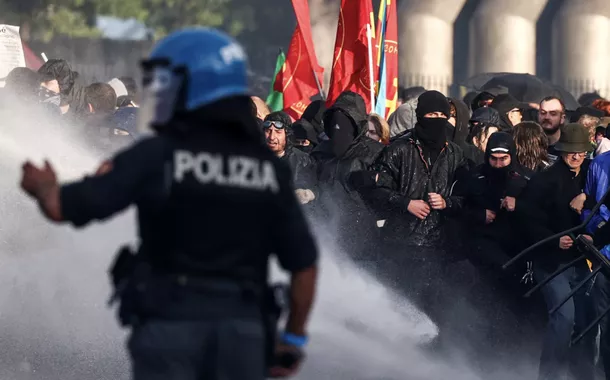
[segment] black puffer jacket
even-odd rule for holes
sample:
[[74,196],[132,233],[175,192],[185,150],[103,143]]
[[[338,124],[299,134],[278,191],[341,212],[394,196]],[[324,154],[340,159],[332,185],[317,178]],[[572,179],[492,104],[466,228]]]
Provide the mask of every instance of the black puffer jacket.
[[[405,244],[419,246],[438,247],[444,244],[448,237],[445,229],[445,219],[458,213],[462,206],[463,198],[451,195],[456,173],[465,164],[462,150],[452,142],[448,142],[433,165],[429,167],[423,157],[423,151],[414,133],[409,133],[398,139],[385,148],[371,169],[379,174],[377,184],[371,188],[363,188],[361,192],[367,201],[381,217],[387,218],[383,233],[389,238],[399,239]],[[427,201],[429,193],[437,193],[443,196],[447,204],[447,209],[440,211],[432,211],[425,220],[420,220],[407,211],[411,200],[422,200]]]

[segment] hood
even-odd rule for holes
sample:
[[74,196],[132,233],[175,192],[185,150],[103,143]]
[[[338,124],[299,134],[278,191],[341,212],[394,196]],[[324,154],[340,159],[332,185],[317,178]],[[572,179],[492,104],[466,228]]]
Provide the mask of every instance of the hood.
[[308,140],[314,145],[318,145],[319,141],[318,136],[319,134],[312,124],[305,119],[302,118],[293,123],[291,128],[293,132],[294,138],[301,140]]
[[323,115],[326,110],[326,106],[324,100],[316,100],[312,101],[302,114],[301,118],[307,121],[314,128],[317,133],[317,135],[321,134],[324,130],[322,125]]
[[417,98],[412,98],[401,105],[397,108],[395,112],[391,114],[388,121],[390,126],[390,137],[394,137],[402,134],[406,131],[410,130],[414,128],[417,121],[417,119],[415,111],[417,107],[418,102]]
[[469,129],[470,111],[467,105],[462,101],[458,99],[449,98],[449,101],[455,106],[456,110],[456,125],[453,129],[453,133],[447,135],[447,139],[461,146],[465,144],[469,133]]
[[367,116],[365,100],[358,94],[350,91],[346,91],[341,93],[333,105],[324,112],[323,118],[326,118],[326,115],[341,109],[352,121],[356,129],[356,136],[360,135],[364,130],[366,133]]

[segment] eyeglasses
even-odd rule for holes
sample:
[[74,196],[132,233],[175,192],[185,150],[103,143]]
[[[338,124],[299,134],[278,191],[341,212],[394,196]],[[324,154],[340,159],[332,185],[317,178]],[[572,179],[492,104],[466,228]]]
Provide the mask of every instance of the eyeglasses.
[[567,153],[568,156],[572,156],[576,158],[578,157],[582,157],[583,158],[587,156],[587,152],[571,152]]
[[263,129],[266,129],[271,127],[272,126],[277,129],[283,129],[287,126],[283,123],[278,121],[266,121],[264,122],[263,123]]

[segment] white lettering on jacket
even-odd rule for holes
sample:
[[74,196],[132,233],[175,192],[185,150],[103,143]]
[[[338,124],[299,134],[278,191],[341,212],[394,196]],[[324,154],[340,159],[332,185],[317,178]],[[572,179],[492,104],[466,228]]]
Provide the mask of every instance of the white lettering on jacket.
[[280,192],[274,166],[270,161],[261,161],[252,157],[238,156],[229,156],[225,157],[221,154],[214,154],[206,152],[194,154],[188,151],[178,150],[174,153],[174,180],[181,183],[189,173],[200,183],[262,191],[269,190],[274,193]]

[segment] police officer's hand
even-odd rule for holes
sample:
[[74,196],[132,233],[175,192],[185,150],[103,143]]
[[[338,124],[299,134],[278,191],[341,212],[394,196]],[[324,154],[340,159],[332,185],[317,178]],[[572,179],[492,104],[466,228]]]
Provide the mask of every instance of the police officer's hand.
[[28,160],[22,167],[23,174],[22,175],[21,186],[23,190],[31,196],[37,198],[41,198],[43,190],[52,188],[57,185],[57,180],[56,175],[52,167],[48,161],[45,161],[45,165],[40,169],[30,162]]
[[276,358],[280,358],[285,355],[289,355],[298,359],[294,361],[290,367],[285,367],[278,365],[273,366],[269,371],[269,376],[272,378],[283,378],[293,376],[298,372],[300,368],[304,358],[303,352],[297,347],[289,345],[283,344],[278,344],[276,348],[276,352],[275,354]]

